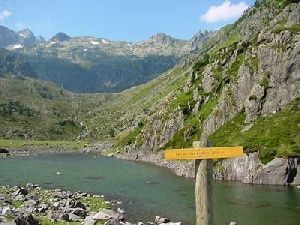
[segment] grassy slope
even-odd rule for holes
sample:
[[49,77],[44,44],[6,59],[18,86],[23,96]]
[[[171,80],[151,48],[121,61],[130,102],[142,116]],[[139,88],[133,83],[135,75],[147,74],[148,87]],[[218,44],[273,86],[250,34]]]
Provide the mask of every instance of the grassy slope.
[[[21,114],[15,109],[12,110],[12,115],[6,116],[0,114],[0,120],[1,126],[0,135],[2,139],[0,142],[0,146],[7,147],[14,147],[38,145],[55,147],[61,145],[77,148],[86,144],[86,141],[108,140],[112,138],[110,133],[113,128],[115,135],[121,135],[125,133],[143,118],[151,107],[181,85],[186,79],[189,68],[180,68],[178,67],[171,70],[159,77],[146,84],[130,89],[118,94],[74,94],[64,90],[50,82],[39,81],[31,79],[20,79],[12,77],[5,77],[0,80],[0,112],[1,110],[1,105],[7,108],[10,102],[16,102],[24,108],[29,108],[33,115],[28,116]],[[89,131],[83,142],[78,141],[74,142],[79,134],[85,132],[85,129]],[[60,125],[65,121],[74,121],[74,125]],[[11,134],[9,139],[16,139],[14,140],[3,140],[9,130]],[[30,139],[24,143],[23,139]],[[84,126],[79,126],[81,122]]]
[[261,117],[254,122],[250,130],[243,132],[242,131],[245,126],[244,121],[246,116],[242,113],[237,116],[232,120],[223,126],[210,137],[215,146],[236,146],[240,145],[244,146],[246,150],[253,151],[261,150],[260,159],[266,163],[275,157],[273,156],[283,156],[292,155],[290,156],[300,155],[300,97],[294,101],[286,108],[282,111],[274,115],[266,117]]

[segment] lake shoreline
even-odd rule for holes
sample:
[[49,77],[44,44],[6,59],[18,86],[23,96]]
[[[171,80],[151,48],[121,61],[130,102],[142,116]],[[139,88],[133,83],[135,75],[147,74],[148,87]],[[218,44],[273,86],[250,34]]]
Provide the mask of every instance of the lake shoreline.
[[[36,146],[33,148],[13,148],[9,149],[10,153],[10,156],[27,156],[45,154],[67,154],[72,153],[87,154],[91,154],[110,157],[114,157],[123,160],[146,163],[152,165],[158,166],[169,170],[178,176],[190,179],[194,179],[194,161],[168,161],[163,159],[163,152],[148,152],[140,151],[120,152],[112,151],[113,147],[112,143],[102,143],[99,145],[88,146],[79,149],[65,148],[47,148],[43,147],[42,149]],[[217,180],[232,181],[250,184],[275,185],[282,185],[284,177],[285,163],[285,158],[276,158],[268,164],[264,165],[258,160],[258,153],[251,153],[249,154],[245,154],[241,159],[227,159],[217,163],[214,169],[214,179]],[[300,185],[300,177],[299,174],[291,185],[298,186]],[[238,168],[238,172],[232,168],[231,164]]]
[[[79,191],[74,192],[58,189],[45,189],[34,183],[27,183],[24,187],[16,186],[0,186],[0,224],[44,224],[70,224],[68,223],[90,225],[97,224],[107,224],[134,225],[125,219],[126,214],[125,210],[121,208],[123,203],[115,200],[111,201],[106,200],[104,195],[97,195]],[[165,222],[169,224],[170,220],[168,219],[157,216],[154,222],[147,222],[154,224],[164,224]],[[180,221],[179,223],[171,223],[175,225],[181,225]]]

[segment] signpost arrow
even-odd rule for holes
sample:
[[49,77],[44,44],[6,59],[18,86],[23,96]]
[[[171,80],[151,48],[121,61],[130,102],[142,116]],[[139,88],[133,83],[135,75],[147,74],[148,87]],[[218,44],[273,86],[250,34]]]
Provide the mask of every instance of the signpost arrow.
[[181,149],[168,149],[164,151],[164,156],[166,160],[188,160],[195,159],[195,176],[196,180],[195,185],[195,193],[196,215],[196,225],[214,225],[213,218],[213,159],[220,158],[224,158],[239,157],[243,156],[243,146],[233,147],[207,147],[207,141],[199,141],[193,143],[193,148]]

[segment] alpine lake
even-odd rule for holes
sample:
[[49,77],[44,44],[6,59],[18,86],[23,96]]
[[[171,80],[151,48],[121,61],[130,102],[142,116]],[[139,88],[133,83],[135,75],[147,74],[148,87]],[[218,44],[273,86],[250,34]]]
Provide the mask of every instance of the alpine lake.
[[[126,212],[125,216],[127,221],[133,222],[144,221],[154,221],[156,215],[169,218],[173,221],[180,221],[186,224],[191,225],[195,224],[194,187],[194,180],[182,178],[175,175],[169,170],[147,164],[127,161],[112,158],[95,156],[88,154],[43,154],[41,155],[0,159],[0,185],[24,185],[29,182],[37,183],[43,187],[51,189],[58,188],[73,191],[82,191],[97,194],[104,194],[108,200],[114,200],[123,201],[121,206]],[[294,187],[249,185],[236,182],[214,182],[214,212],[216,225],[227,225],[233,220],[239,225],[295,225],[300,223],[300,191]],[[56,175],[57,171],[63,175]]]

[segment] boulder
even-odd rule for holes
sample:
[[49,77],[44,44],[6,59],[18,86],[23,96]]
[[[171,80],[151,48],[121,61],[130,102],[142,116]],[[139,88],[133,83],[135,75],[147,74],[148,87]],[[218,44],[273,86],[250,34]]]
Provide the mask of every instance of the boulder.
[[37,201],[31,199],[31,200],[26,201],[24,202],[24,206],[27,208],[31,208],[36,206],[37,205]]
[[2,208],[2,210],[1,214],[4,216],[12,216],[14,212],[12,208],[10,206],[6,206]]
[[72,214],[79,216],[79,217],[84,219],[87,215],[87,214],[86,210],[85,210],[81,208],[75,208],[72,210]]
[[70,221],[69,214],[65,213],[63,214],[61,214],[59,218],[62,220],[66,221]]
[[171,222],[170,219],[161,217],[160,216],[156,216],[155,221],[156,223],[160,224],[167,223]]
[[31,214],[27,215],[26,214],[24,215],[18,216],[15,220],[16,225],[39,225],[39,223]]
[[26,188],[22,187],[20,188],[18,188],[13,194],[14,196],[23,195],[27,195],[28,194],[28,190]]
[[86,225],[95,225],[97,222],[98,221],[94,219],[93,216],[88,216],[84,219],[83,224]]
[[99,209],[101,210],[92,217],[96,220],[108,220],[112,219],[115,220],[120,221],[124,220],[124,216],[121,214],[112,210],[106,209]]
[[81,217],[72,213],[67,214],[69,215],[69,221],[74,222],[81,222],[82,221]]
[[87,209],[85,205],[86,204],[81,203],[80,201],[76,202],[75,201],[74,207],[77,208],[81,208],[85,210]]

